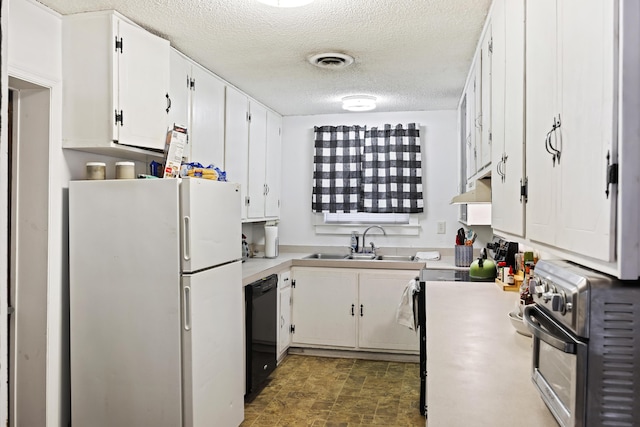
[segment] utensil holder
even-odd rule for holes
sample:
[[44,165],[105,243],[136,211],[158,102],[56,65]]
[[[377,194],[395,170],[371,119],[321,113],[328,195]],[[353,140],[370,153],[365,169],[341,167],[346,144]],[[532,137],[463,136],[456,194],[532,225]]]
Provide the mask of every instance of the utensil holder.
[[473,258],[473,246],[465,245],[455,245],[455,266],[460,267],[468,267],[471,265]]

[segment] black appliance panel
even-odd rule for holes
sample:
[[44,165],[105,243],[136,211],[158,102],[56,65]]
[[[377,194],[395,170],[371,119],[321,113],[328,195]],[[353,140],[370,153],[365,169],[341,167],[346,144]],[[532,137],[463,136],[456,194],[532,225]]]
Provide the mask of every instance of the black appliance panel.
[[264,384],[266,380],[276,367],[277,349],[277,275],[273,274],[257,281],[245,287],[246,319],[246,391],[245,398],[252,399]]

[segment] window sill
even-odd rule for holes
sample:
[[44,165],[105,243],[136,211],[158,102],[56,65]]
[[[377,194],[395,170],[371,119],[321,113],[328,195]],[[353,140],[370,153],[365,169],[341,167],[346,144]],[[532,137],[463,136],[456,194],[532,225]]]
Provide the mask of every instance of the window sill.
[[[350,235],[354,230],[361,236],[364,232],[372,224],[365,224],[361,225],[357,224],[315,224],[315,233],[325,235]],[[387,235],[414,236],[419,236],[422,227],[418,224],[393,224],[385,225],[381,225],[384,229]],[[372,229],[370,232],[372,236],[381,234],[380,229]]]

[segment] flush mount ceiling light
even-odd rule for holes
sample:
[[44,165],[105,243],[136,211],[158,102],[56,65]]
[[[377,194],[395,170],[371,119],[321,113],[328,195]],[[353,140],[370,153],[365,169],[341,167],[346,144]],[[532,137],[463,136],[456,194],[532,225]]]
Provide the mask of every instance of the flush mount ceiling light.
[[341,99],[343,103],[342,107],[344,110],[357,112],[368,111],[372,110],[376,108],[376,97],[367,95],[356,95],[352,96],[348,96]]
[[260,2],[267,5],[277,7],[297,7],[305,5],[310,3],[314,0],[257,0]]

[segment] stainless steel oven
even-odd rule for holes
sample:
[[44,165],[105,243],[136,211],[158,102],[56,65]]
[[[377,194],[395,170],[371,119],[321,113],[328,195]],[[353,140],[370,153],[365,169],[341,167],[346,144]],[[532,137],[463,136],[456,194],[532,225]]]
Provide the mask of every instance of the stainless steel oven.
[[640,405],[635,405],[635,399],[640,393],[640,287],[638,282],[624,282],[565,261],[538,261],[529,287],[536,303],[525,307],[524,320],[533,337],[532,380],[545,403],[561,426],[640,426]]

